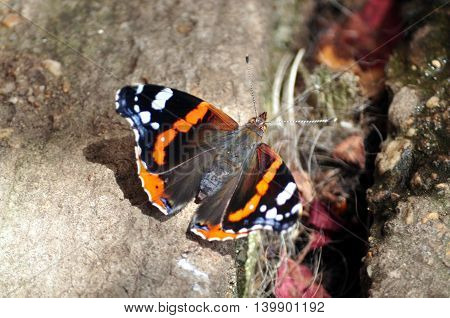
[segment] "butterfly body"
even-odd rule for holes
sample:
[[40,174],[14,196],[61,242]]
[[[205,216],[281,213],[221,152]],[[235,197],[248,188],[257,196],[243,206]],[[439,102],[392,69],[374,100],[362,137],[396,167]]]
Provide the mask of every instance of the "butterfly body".
[[182,209],[193,199],[199,204],[191,223],[191,232],[209,240],[222,240],[238,238],[258,229],[267,229],[282,232],[290,230],[295,224],[302,209],[299,191],[291,174],[279,156],[268,146],[261,142],[265,131],[266,112],[253,118],[246,125],[240,126],[227,115],[207,102],[183,92],[173,89],[155,85],[124,86],[116,95],[116,111],[129,121],[136,136],[136,156],[139,177],[151,203],[165,214],[172,214]]
[[[241,171],[243,163],[247,162],[256,149],[257,145],[261,142],[265,128],[255,124],[255,117],[245,125],[236,130],[219,143],[220,147],[218,147],[211,165],[205,172],[200,184],[198,203],[202,197],[211,196],[223,186],[231,178],[237,175]],[[260,115],[265,117],[265,113]]]

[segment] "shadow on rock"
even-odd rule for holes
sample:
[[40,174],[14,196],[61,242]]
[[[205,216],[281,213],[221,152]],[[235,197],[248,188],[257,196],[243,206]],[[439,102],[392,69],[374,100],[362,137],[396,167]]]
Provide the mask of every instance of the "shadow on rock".
[[89,145],[83,149],[83,153],[86,159],[91,162],[103,164],[114,172],[116,181],[123,192],[125,199],[128,199],[132,205],[138,207],[144,214],[152,217],[160,221],[165,221],[170,218],[164,215],[156,208],[149,204],[147,195],[143,190],[137,175],[134,148],[133,149],[134,141],[132,137],[117,138],[95,142]]
[[[103,164],[114,172],[116,181],[123,192],[125,199],[128,199],[132,205],[138,207],[144,214],[163,222],[173,216],[165,216],[156,208],[149,203],[147,195],[143,190],[137,174],[136,167],[134,147],[134,140],[131,136],[94,142],[83,149],[83,153],[86,159],[91,162]],[[198,242],[200,246],[211,249],[218,252],[223,255],[230,255],[234,245],[231,241],[227,242],[208,242],[191,233],[188,228],[186,231],[186,238],[192,241]]]

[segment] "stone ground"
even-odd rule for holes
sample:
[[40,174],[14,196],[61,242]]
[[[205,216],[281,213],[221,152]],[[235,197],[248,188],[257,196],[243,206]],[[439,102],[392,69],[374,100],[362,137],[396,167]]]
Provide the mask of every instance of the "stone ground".
[[19,0],[0,2],[0,16],[3,22],[0,33],[0,296],[5,297],[128,297],[229,297],[235,294],[236,276],[234,243],[208,244],[186,234],[194,206],[168,219],[148,205],[135,172],[132,134],[127,122],[114,113],[114,91],[127,84],[142,81],[163,84],[191,92],[221,107],[242,123],[252,112],[246,80],[245,54],[252,54],[256,69],[261,69],[267,58],[264,52],[269,26],[270,1],[150,1],[52,1]]
[[368,201],[370,209],[374,216],[374,223],[369,236],[370,249],[366,259],[367,270],[372,282],[369,292],[370,297],[450,297],[450,200],[450,177],[449,136],[450,132],[449,107],[449,87],[450,67],[448,63],[448,57],[450,53],[448,19],[450,12],[448,6],[431,15],[423,25],[415,29],[406,43],[398,49],[387,66],[388,84],[393,93],[393,98],[389,108],[388,119],[390,124],[389,135],[376,159],[375,185],[368,191]]

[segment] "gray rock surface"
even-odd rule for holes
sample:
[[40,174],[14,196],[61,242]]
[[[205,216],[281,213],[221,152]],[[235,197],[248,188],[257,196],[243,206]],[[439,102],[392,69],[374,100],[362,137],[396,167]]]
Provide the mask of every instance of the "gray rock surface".
[[1,17],[17,12],[26,17],[0,29],[0,296],[61,297],[115,297],[234,296],[235,283],[234,242],[209,244],[185,234],[195,205],[170,218],[166,218],[148,204],[135,173],[132,134],[127,123],[114,112],[114,93],[123,85],[144,80],[178,88],[199,96],[222,108],[242,123],[252,114],[251,101],[246,82],[245,54],[251,53],[257,70],[262,68],[270,18],[270,1],[114,1],[45,1],[24,0],[0,4]]
[[450,131],[448,81],[450,74],[450,65],[439,61],[447,61],[450,51],[448,39],[450,31],[448,27],[448,8],[444,8],[431,15],[426,23],[413,33],[409,48],[395,53],[388,65],[388,83],[394,94],[389,113],[389,121],[394,126],[376,159],[377,173],[375,183],[368,191],[368,205],[375,218],[369,236],[370,249],[365,260],[368,275],[372,282],[368,294],[373,297],[450,297],[450,219],[449,182],[450,178],[449,135]]
[[376,254],[368,268],[372,280],[371,297],[449,297],[449,277],[446,268],[450,267],[450,258],[448,254],[448,247],[443,242],[450,243],[450,234],[448,230],[450,219],[448,212],[450,208],[449,203],[442,194],[440,198],[425,196],[412,196],[398,203],[396,215],[384,224],[383,229],[385,239],[372,241],[373,246],[372,251]]
[[415,90],[405,86],[401,88],[399,92],[395,95],[389,107],[389,118],[391,123],[397,128],[401,130],[406,131],[409,127],[413,121],[411,117],[412,117],[419,108],[420,104],[419,95],[418,97]]

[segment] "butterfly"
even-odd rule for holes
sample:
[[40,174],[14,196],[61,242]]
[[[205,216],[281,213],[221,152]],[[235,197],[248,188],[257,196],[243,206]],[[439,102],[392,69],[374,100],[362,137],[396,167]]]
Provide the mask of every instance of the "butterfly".
[[118,91],[115,99],[116,111],[129,122],[134,133],[136,144],[135,148],[138,176],[150,202],[164,214],[171,215],[181,210],[194,198],[198,205],[190,225],[190,231],[206,240],[225,240],[243,237],[255,230],[264,229],[283,233],[292,229],[302,212],[301,196],[292,174],[278,154],[261,140],[266,130],[266,112],[249,120],[247,124],[241,126],[229,116],[209,103],[187,93],[171,88],[148,84],[140,84],[133,86],[126,86]]

